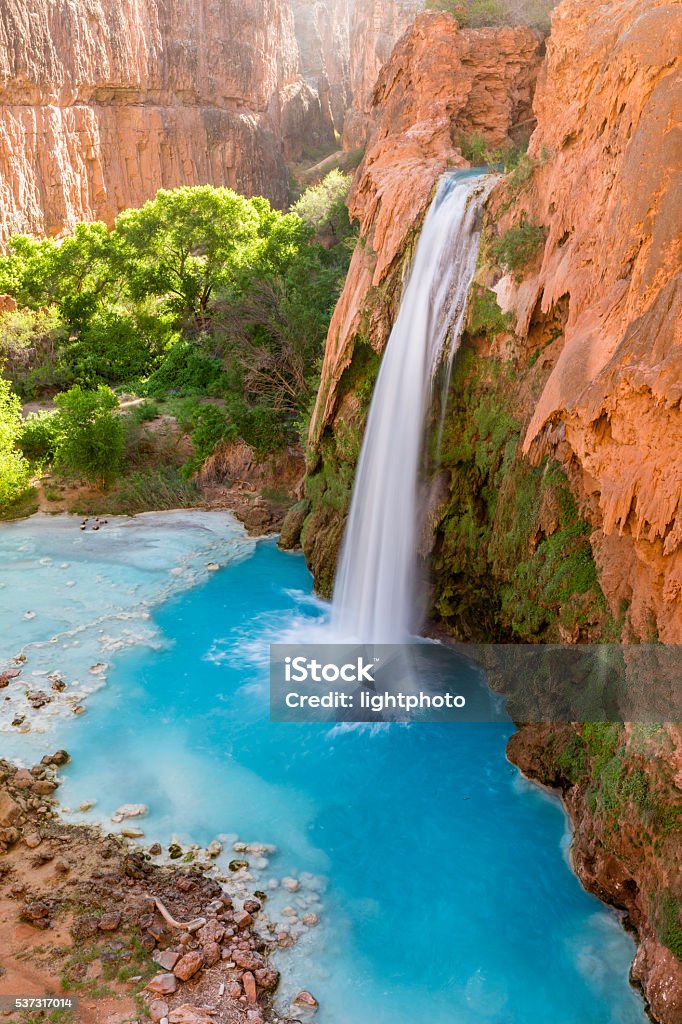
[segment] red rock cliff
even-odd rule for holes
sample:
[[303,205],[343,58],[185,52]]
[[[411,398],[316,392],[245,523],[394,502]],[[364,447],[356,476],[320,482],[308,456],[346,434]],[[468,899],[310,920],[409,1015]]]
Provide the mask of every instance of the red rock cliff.
[[352,107],[346,115],[343,140],[344,148],[353,149],[363,146],[367,140],[368,126],[372,111],[372,96],[379,73],[391,55],[394,46],[424,6],[423,0],[355,0],[350,33],[350,90],[352,97]]
[[286,159],[299,155],[302,144],[329,138],[330,126],[321,113],[317,96],[301,77],[292,12],[286,0],[226,0],[218,6],[209,0],[182,0],[171,4],[153,0],[7,0],[0,7],[0,236],[19,231],[58,233],[82,218],[112,220],[123,207],[141,204],[159,188],[204,182],[230,185],[246,193],[264,193],[279,205],[287,199]]
[[395,310],[398,280],[388,280],[400,270],[401,258],[422,219],[439,176],[449,167],[468,166],[454,140],[478,132],[494,146],[506,141],[515,124],[528,120],[540,59],[540,41],[533,32],[525,28],[460,30],[450,14],[423,13],[399,42],[380,75],[373,93],[369,144],[349,199],[350,216],[359,220],[364,243],[354,253],[346,284],[330,326],[320,388],[310,433],[313,447],[335,412],[337,383],[351,360],[356,337],[362,332],[378,352],[386,342]]
[[510,277],[497,286],[502,302],[517,313],[517,332],[523,335],[535,310],[549,311],[563,299],[569,305],[562,350],[535,410],[525,441],[526,451],[545,452],[560,445],[591,511],[595,532],[592,540],[603,589],[615,613],[627,605],[629,626],[644,640],[655,634],[665,641],[682,643],[682,277],[682,130],[679,114],[682,104],[682,4],[668,0],[614,0],[605,7],[601,0],[566,0],[554,14],[547,56],[534,104],[538,122],[529,150],[536,166],[530,186],[517,199],[500,228],[522,213],[547,229],[548,237],[538,268],[518,286]]
[[351,105],[350,58],[350,37],[353,0],[291,0],[295,18],[296,34],[301,55],[303,75],[319,96],[323,111],[338,132],[342,131],[347,110]]

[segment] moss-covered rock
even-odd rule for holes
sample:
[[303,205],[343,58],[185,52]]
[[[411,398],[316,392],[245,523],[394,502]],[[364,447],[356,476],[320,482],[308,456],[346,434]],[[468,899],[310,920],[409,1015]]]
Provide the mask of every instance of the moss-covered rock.
[[477,640],[561,641],[602,637],[611,627],[590,544],[591,527],[575,501],[566,475],[559,463],[545,459],[537,466],[521,454],[521,440],[526,412],[523,405],[526,375],[533,372],[516,361],[477,354],[470,339],[466,339],[454,371],[440,460],[450,476],[449,499],[442,509],[433,556],[434,615],[456,635]]

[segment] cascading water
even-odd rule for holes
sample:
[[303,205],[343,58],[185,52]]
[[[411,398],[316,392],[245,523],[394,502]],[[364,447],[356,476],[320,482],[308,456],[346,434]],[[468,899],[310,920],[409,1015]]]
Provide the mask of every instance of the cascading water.
[[430,406],[433,380],[446,348],[449,367],[459,344],[466,314],[467,296],[474,275],[480,239],[481,207],[495,179],[465,171],[444,177],[429,211],[420,236],[410,277],[386,348],[371,405],[355,483],[348,525],[343,543],[333,601],[332,620],[334,633],[344,639],[370,643],[400,643],[418,629],[416,592],[419,515],[419,474],[426,417]]

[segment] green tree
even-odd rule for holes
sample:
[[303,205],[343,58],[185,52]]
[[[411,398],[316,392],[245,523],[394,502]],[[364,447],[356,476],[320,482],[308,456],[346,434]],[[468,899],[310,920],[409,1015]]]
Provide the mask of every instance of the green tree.
[[328,235],[336,239],[341,239],[349,233],[350,224],[346,202],[352,182],[352,176],[344,174],[336,168],[330,172],[319,184],[309,187],[292,207],[292,212],[296,214],[319,234]]
[[102,385],[95,390],[85,390],[77,385],[68,391],[56,396],[57,426],[56,462],[63,470],[86,477],[91,482],[102,488],[109,483],[121,468],[124,444],[124,428],[120,416],[116,415],[118,400],[110,389]]
[[5,507],[20,497],[29,488],[30,474],[28,463],[20,451],[18,446],[22,425],[21,405],[18,397],[12,392],[10,382],[0,376],[0,508]]
[[192,316],[201,321],[205,318],[211,298],[218,286],[227,287],[236,279],[240,268],[253,255],[260,224],[258,209],[249,200],[229,189],[199,186],[160,191],[140,209],[123,211],[116,220],[116,232],[121,262],[132,298],[139,299],[153,295],[170,297],[179,316]]

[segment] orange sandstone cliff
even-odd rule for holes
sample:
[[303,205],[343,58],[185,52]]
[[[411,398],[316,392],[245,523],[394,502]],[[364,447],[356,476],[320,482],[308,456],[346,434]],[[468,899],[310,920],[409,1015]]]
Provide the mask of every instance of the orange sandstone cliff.
[[373,92],[380,70],[391,56],[394,46],[424,7],[423,0],[355,0],[350,35],[349,76],[352,105],[346,115],[343,139],[344,149],[354,149],[364,146],[367,140],[369,122],[372,114]]
[[534,458],[562,446],[562,460],[570,466],[572,483],[586,504],[594,527],[592,543],[602,587],[614,614],[627,604],[629,628],[640,638],[682,643],[682,176],[682,4],[665,0],[613,0],[606,9],[598,0],[566,0],[554,13],[548,49],[534,104],[538,123],[530,145],[533,177],[500,220],[500,232],[521,217],[544,228],[548,236],[535,268],[520,284],[509,275],[495,286],[501,305],[515,315],[517,334],[524,337],[534,314],[548,315],[563,302],[567,312],[561,351],[535,407],[525,437],[524,450]]
[[219,5],[203,0],[168,4],[157,0],[9,0],[0,5],[0,236],[14,232],[59,233],[81,219],[111,221],[122,208],[141,204],[159,188],[198,183],[226,184],[248,194],[263,193],[282,206],[288,198],[286,160],[299,156],[304,142],[311,145],[333,139],[331,125],[322,113],[317,93],[302,79],[292,11],[287,0],[227,0]]

